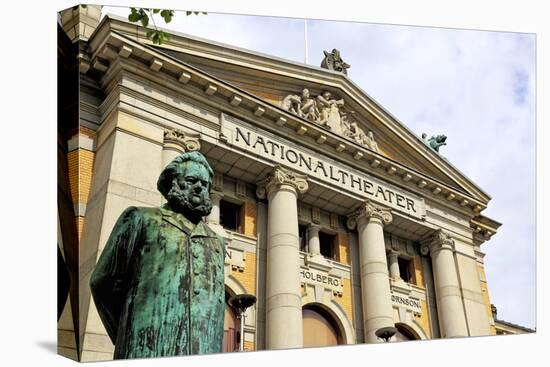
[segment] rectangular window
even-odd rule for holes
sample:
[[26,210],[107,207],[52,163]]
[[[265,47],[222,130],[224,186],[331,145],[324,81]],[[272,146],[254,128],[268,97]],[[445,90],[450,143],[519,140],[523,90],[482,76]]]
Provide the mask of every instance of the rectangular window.
[[336,252],[335,249],[336,237],[335,235],[322,232],[319,233],[320,247],[320,251],[322,256],[329,259],[336,260],[335,256]]
[[399,269],[400,273],[400,277],[406,282],[408,283],[412,283],[412,261],[410,260],[399,257],[398,260]]
[[220,200],[220,223],[222,227],[228,230],[238,232],[242,232],[241,209],[242,205],[237,204],[223,200]]

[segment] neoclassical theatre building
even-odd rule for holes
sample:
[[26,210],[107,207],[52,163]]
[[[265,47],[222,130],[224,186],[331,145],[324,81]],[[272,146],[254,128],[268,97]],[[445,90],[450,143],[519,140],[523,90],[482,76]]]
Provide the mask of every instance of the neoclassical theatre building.
[[225,276],[226,297],[245,293],[257,296],[257,303],[246,311],[244,335],[239,335],[240,320],[230,306],[226,306],[224,351],[235,351],[243,343],[247,351],[329,345],[383,342],[375,333],[388,326],[397,329],[390,341],[493,335],[497,334],[489,297],[481,246],[493,236],[500,224],[482,214],[491,198],[426,142],[406,127],[353,82],[337,51],[318,56],[324,67],[316,67],[176,33],[164,45],[154,45],[146,36],[147,29],[110,15],[99,22],[99,8],[91,6],[61,12],[58,48],[64,73],[78,75],[77,100],[65,110],[79,122],[60,128],[58,150],[68,179],[62,191],[59,213],[60,222],[69,218],[74,230],[61,232],[59,244],[69,268],[79,268],[59,323],[59,353],[86,361],[112,359],[113,348],[90,296],[89,279],[118,216],[129,206],[160,206],[164,201],[155,184],[163,167],[181,152],[197,150],[205,155],[216,173],[211,195],[215,206],[207,220],[211,227],[226,239]]

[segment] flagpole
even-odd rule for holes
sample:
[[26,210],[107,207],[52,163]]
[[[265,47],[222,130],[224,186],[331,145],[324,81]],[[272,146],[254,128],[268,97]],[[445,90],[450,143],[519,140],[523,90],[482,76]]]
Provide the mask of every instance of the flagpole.
[[305,50],[305,64],[309,63],[308,62],[308,50],[307,33],[307,19],[304,19],[304,32]]

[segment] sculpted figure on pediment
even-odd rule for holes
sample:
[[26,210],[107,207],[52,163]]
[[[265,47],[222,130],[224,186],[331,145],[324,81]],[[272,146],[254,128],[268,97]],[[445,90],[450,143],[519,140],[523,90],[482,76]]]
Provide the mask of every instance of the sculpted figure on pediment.
[[316,100],[320,115],[318,123],[329,128],[336,133],[342,134],[343,132],[341,121],[340,107],[344,105],[343,99],[335,100],[332,96],[330,92],[326,91],[321,94],[322,95],[317,96]]
[[311,97],[309,90],[305,87],[300,95],[294,94],[290,94],[283,98],[281,105],[282,108],[300,117],[318,124],[332,131],[337,134],[344,136],[369,149],[378,152],[378,145],[374,139],[374,135],[372,131],[365,132],[352,117],[353,111],[347,111],[343,108],[344,104],[344,99],[335,99],[329,91],[325,91],[316,97]]
[[377,143],[374,138],[374,134],[371,130],[367,133],[360,127],[354,119],[350,117],[349,113],[342,111],[343,118],[342,116],[343,135],[359,144],[364,146],[373,151],[379,152]]
[[301,95],[288,95],[283,99],[281,107],[286,110],[303,118],[305,118],[311,121],[315,121],[318,120],[319,112],[316,105],[315,100],[311,98],[310,93],[308,89],[304,88]]

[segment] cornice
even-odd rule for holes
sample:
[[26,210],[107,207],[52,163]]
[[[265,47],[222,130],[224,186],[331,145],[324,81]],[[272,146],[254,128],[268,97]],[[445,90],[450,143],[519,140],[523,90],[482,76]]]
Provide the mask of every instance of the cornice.
[[502,224],[482,215],[478,215],[480,216],[475,217],[470,220],[470,226],[473,230],[475,239],[480,243],[486,242],[491,239],[494,234],[496,234],[497,230]]

